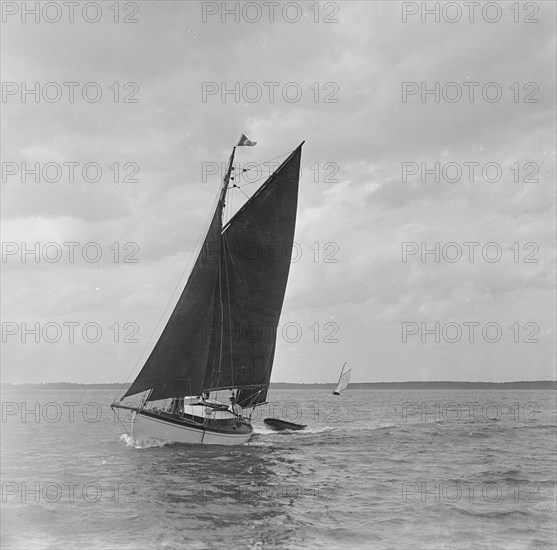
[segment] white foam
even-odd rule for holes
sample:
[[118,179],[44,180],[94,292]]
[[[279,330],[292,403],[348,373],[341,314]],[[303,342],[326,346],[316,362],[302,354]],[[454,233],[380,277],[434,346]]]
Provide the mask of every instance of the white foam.
[[170,443],[170,442],[155,438],[149,438],[144,440],[136,441],[127,434],[123,434],[119,437],[126,445],[126,446],[138,449],[154,447],[161,447]]

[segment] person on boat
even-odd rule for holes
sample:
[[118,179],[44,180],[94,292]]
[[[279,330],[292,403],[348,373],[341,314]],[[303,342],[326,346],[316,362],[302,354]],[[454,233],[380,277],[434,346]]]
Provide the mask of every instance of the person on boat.
[[198,403],[203,404],[207,404],[209,401],[209,392],[203,392],[198,398]]
[[198,397],[198,403],[207,407],[211,407],[218,410],[223,410],[221,409],[227,410],[227,405],[213,399],[213,400],[209,399],[209,392],[203,392],[202,396]]
[[241,416],[241,408],[237,402],[235,397],[236,396],[232,395],[229,398],[230,402],[229,409],[231,412],[237,416]]
[[173,414],[179,414],[183,413],[184,409],[184,399],[183,397],[181,398],[173,398],[171,404],[169,412]]

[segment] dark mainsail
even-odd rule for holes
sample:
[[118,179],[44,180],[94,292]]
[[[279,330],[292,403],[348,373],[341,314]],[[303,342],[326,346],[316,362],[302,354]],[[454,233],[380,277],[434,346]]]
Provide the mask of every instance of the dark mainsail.
[[205,389],[239,388],[238,399],[242,406],[265,402],[275,351],[276,335],[290,267],[296,216],[300,162],[302,143],[283,163],[222,229],[223,192],[201,251],[182,294],[160,338],[140,373],[124,397],[151,390],[148,401],[187,395],[198,395]]
[[[212,339],[208,365],[204,384],[206,388],[265,386],[269,383],[275,350],[276,332],[281,312],[290,266],[296,217],[301,145],[266,182],[233,218],[224,229],[221,253],[225,283],[215,288],[214,303],[222,303],[222,313],[218,311],[213,327],[216,336]],[[260,395],[264,401],[266,391]]]

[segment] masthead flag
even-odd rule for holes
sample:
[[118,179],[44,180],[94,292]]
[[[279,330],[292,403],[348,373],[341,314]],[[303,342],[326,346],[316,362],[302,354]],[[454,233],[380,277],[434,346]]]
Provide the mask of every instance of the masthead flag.
[[243,133],[237,144],[237,146],[254,146],[258,143],[256,142],[250,141]]

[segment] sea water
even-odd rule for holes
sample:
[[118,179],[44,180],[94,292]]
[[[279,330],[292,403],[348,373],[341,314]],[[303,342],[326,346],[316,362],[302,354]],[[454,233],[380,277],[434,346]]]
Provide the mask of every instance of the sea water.
[[[116,392],[105,390],[9,390],[2,393],[2,549],[38,549],[285,548],[386,549],[526,549],[555,548],[556,448],[556,410],[555,391],[467,390],[348,390],[338,397],[321,390],[279,390],[269,392],[270,403],[253,413],[254,436],[248,444],[236,447],[168,445],[156,440],[135,446],[109,407]],[[264,426],[263,418],[270,416],[308,425],[304,431],[271,432]]]

